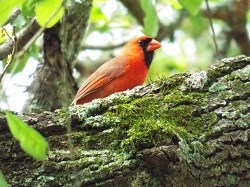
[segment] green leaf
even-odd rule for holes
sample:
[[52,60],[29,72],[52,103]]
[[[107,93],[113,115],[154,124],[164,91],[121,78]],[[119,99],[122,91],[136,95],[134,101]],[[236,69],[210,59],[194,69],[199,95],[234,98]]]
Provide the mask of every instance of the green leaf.
[[174,9],[178,10],[183,8],[177,0],[168,0],[167,3],[169,3]]
[[110,23],[109,23],[107,18],[100,8],[96,6],[94,6],[91,10],[90,19],[89,19],[92,24],[94,24],[97,30],[102,33],[108,31],[106,30],[110,29],[109,27]]
[[28,60],[30,57],[28,53],[24,54],[22,58],[20,58],[15,62],[19,64],[16,66],[14,67],[16,67],[13,73],[15,74],[21,72],[22,72],[22,71],[25,67],[28,61]]
[[4,5],[1,5],[1,2],[0,4],[0,9],[1,13],[0,20],[0,26],[3,26],[6,21],[7,21],[11,12],[11,9],[1,10],[3,7],[1,7],[2,6]]
[[159,28],[159,22],[157,14],[155,7],[152,2],[151,0],[141,0],[141,5],[143,10],[145,14],[144,20],[143,18],[144,24],[143,32],[146,36],[147,35],[154,37],[157,35]]
[[205,31],[203,30],[207,30],[208,26],[207,20],[199,14],[195,16],[186,17],[183,21],[181,28],[185,33],[189,34],[193,37],[195,38],[200,37],[200,35]]
[[[11,26],[7,25],[0,28],[0,45],[6,41],[6,39],[8,39],[8,35],[9,35],[10,36],[11,36],[13,32],[13,28]],[[7,32],[9,34],[7,35]]]
[[95,8],[94,6],[91,10],[90,19],[91,22],[97,22],[101,21],[106,22],[107,20],[106,16],[104,15],[101,9],[101,8],[95,6]]
[[202,1],[203,0],[178,0],[179,3],[188,11],[190,15],[194,16],[197,15],[200,9],[200,8]]
[[32,57],[37,60],[39,59],[39,55],[40,49],[34,42],[29,48],[29,56]]
[[6,116],[9,128],[13,136],[19,143],[22,149],[29,155],[33,158],[37,160],[45,160],[47,155],[46,153],[48,148],[48,144],[47,142],[39,132],[32,128],[26,123],[10,112],[6,112]]
[[62,5],[63,0],[40,0],[37,4],[35,10],[36,17],[38,22],[40,26],[44,27],[49,28],[53,26],[58,22],[59,22],[62,17],[64,13],[64,8]]
[[24,4],[23,2],[22,9],[22,14],[26,17],[34,17],[35,15],[35,11],[34,13],[35,9],[35,7],[36,3],[40,0],[26,0]]
[[3,187],[9,187],[9,186],[4,177],[0,169],[0,186]]
[[25,0],[0,0],[0,15],[1,13],[0,20],[0,26],[4,25],[5,23],[8,19],[12,12],[14,8],[19,7],[20,7]]

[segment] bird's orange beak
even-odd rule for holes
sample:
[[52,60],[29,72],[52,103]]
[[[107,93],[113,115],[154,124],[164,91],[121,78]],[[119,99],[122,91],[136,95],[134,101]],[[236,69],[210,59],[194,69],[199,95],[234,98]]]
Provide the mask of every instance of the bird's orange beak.
[[154,51],[159,48],[161,47],[161,43],[154,39],[152,39],[152,41],[148,44],[147,49],[147,51]]

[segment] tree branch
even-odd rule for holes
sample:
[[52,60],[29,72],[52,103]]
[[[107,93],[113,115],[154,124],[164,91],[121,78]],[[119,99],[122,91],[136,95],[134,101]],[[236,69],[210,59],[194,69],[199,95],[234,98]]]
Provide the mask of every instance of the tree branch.
[[[17,52],[21,50],[33,36],[37,33],[40,28],[40,27],[36,21],[34,20],[36,19],[32,19],[31,23],[29,24],[18,32],[17,35]],[[13,46],[13,42],[9,39],[8,39],[1,45],[0,46],[0,60],[1,60],[7,57],[11,53]]]
[[249,9],[250,3],[250,1],[248,0],[234,0],[232,6],[232,11],[230,17],[230,21],[232,29],[232,34],[239,47],[240,48],[242,53],[246,55],[250,55],[250,42],[247,29],[247,14]]
[[85,45],[81,46],[81,50],[87,50],[85,49],[92,50],[111,50],[122,47],[129,41],[125,41],[127,42],[123,42],[118,44],[111,45],[101,46]]
[[13,44],[13,48],[11,53],[8,57],[8,59],[7,63],[2,72],[0,75],[0,82],[1,82],[4,75],[8,69],[11,65],[14,59],[16,53],[17,43],[17,38],[15,33],[15,29],[13,26],[13,35],[12,37],[8,35],[8,32],[4,29],[3,29],[8,36],[11,41],[12,39]]
[[12,22],[13,21],[21,14],[21,11],[18,7],[17,10],[16,8],[10,17],[4,25],[8,25],[7,24]]
[[[227,23],[231,30],[230,34],[231,34],[232,38],[234,38],[240,49],[242,54],[250,55],[250,42],[247,29],[247,13],[249,9],[250,4],[250,0],[231,0],[212,8],[211,10],[212,14],[211,15],[213,19],[220,19],[226,23]],[[209,16],[206,10],[204,9],[201,11],[203,16],[207,17]]]
[[[48,159],[44,162],[38,162],[31,159],[21,151],[16,141],[12,139],[6,123],[5,116],[0,112],[0,164],[7,181],[13,186],[71,186],[78,180],[80,186],[153,186],[162,187],[168,185],[180,186],[184,184],[190,184],[190,186],[249,186],[250,182],[249,174],[250,144],[249,140],[250,132],[249,120],[250,116],[249,109],[250,81],[249,74],[250,58],[245,56],[239,56],[222,60],[204,71],[191,74],[178,74],[143,87],[138,87],[130,91],[119,93],[104,99],[96,100],[88,104],[40,114],[26,114],[21,117],[44,135],[50,143],[50,149]],[[68,119],[71,123],[72,129],[71,135],[74,144],[75,156],[73,161],[70,154],[67,141],[66,126]],[[77,167],[77,173],[73,173],[73,167]]]

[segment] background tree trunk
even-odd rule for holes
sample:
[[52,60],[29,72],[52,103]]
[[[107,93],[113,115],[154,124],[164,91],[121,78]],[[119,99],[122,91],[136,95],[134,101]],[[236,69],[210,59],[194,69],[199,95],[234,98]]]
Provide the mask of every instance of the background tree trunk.
[[[8,182],[13,186],[148,186],[250,186],[250,115],[249,111],[250,103],[250,58],[245,56],[238,57],[225,59],[215,64],[205,71],[191,74],[178,74],[166,79],[151,83],[143,87],[138,87],[133,90],[113,95],[105,99],[96,100],[86,105],[57,110],[53,113],[47,112],[40,114],[26,114],[21,117],[44,135],[50,144],[49,158],[44,162],[33,161],[21,151],[18,144],[10,135],[4,115],[0,114],[0,166]],[[73,153],[69,151],[72,146],[68,138],[73,141],[74,149]],[[72,131],[67,134],[67,128],[71,124]]]
[[92,4],[92,0],[87,0],[83,2],[73,1],[67,8],[63,22],[50,29],[46,29],[44,33],[44,61],[37,70],[32,84],[27,89],[30,93],[30,97],[25,106],[25,111],[39,112],[46,111],[53,111],[56,109],[69,106],[77,90],[77,86],[72,75],[73,64],[72,63],[75,59],[79,51],[80,45],[85,32],[90,13],[90,11]]

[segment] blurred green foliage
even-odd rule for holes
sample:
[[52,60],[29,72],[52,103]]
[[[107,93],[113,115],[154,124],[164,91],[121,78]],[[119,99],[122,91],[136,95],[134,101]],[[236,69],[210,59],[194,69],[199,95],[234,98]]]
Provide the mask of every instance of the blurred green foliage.
[[18,8],[22,6],[21,5],[26,1],[24,0],[0,0],[0,10],[1,14],[0,19],[0,26],[2,26],[8,19],[11,15],[12,12],[14,8]]
[[0,21],[0,26],[3,26],[9,18],[10,17],[12,12],[17,8],[22,8],[22,14],[27,17],[32,16],[34,16],[34,11],[36,17],[39,24],[43,27],[49,28],[56,24],[62,17],[64,13],[64,6],[62,6],[63,0],[10,0],[0,0],[0,10],[1,14]]
[[149,36],[156,37],[159,30],[159,22],[157,14],[155,7],[152,2],[151,0],[141,0],[141,6],[144,12],[145,16],[143,20],[143,32],[144,34]]
[[203,0],[192,0],[192,2],[189,1],[191,0],[178,0],[179,3],[188,11],[190,15],[194,16],[197,15],[200,9],[200,8],[202,1]]

